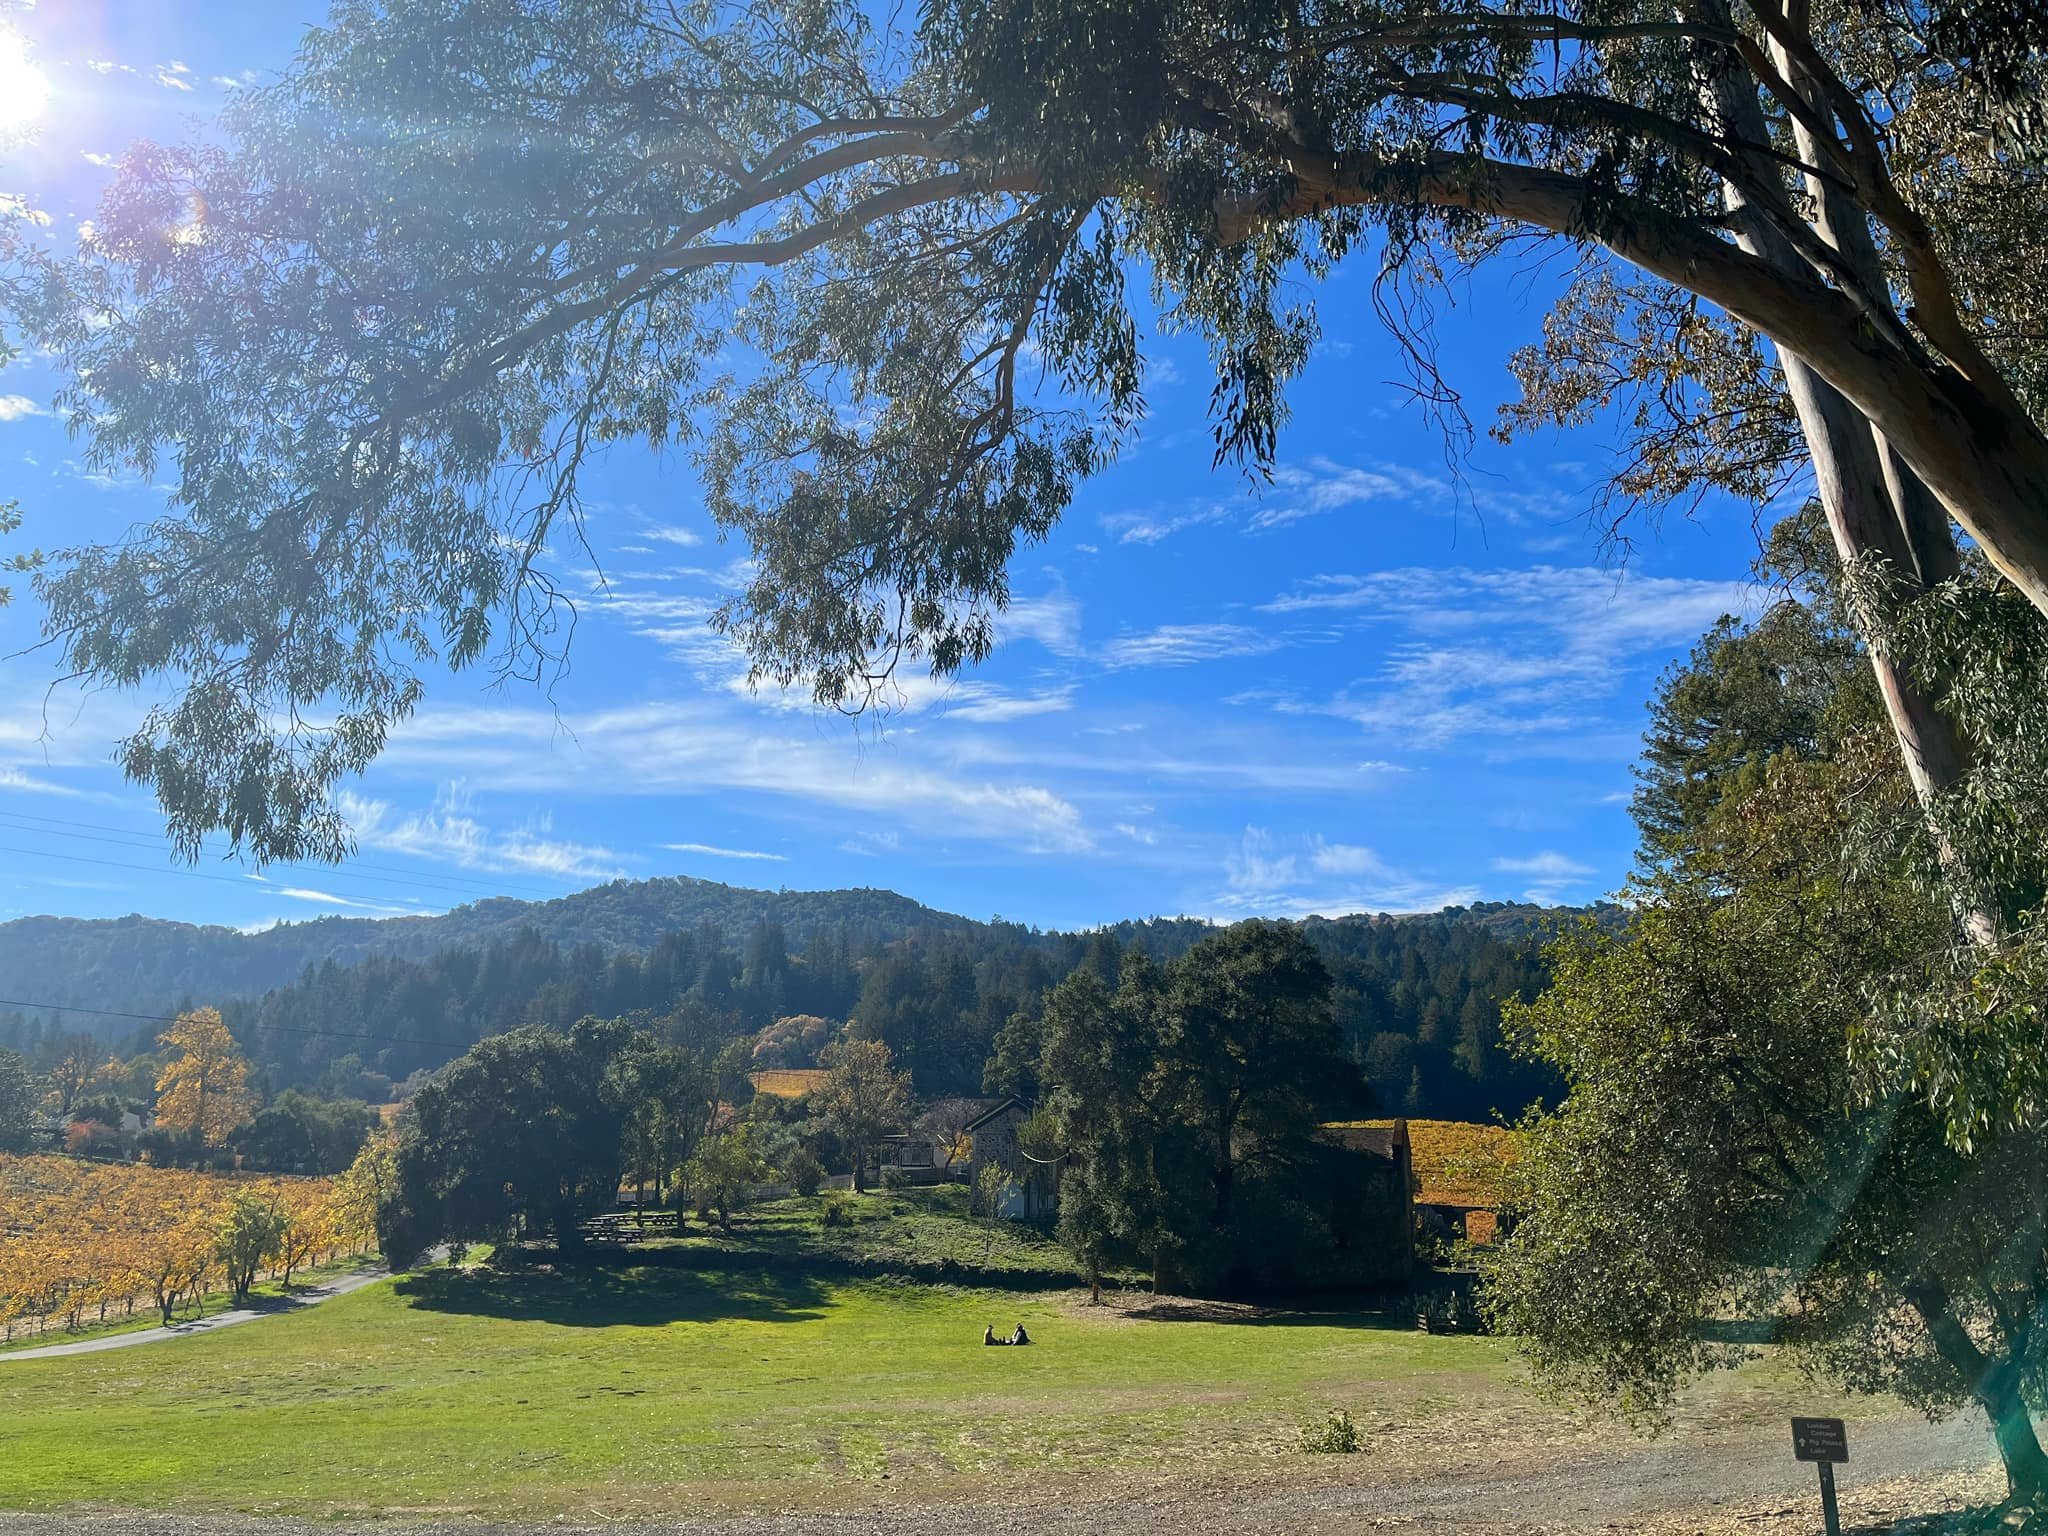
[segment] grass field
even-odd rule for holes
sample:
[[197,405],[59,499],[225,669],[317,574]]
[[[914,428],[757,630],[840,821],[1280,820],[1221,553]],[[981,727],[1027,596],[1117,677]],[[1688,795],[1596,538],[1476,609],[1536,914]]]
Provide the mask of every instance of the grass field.
[[[12,1341],[0,1342],[0,1356],[43,1346],[76,1343],[154,1329],[163,1325],[159,1310],[144,1299],[126,1316],[111,1316],[105,1322],[87,1321],[75,1330],[53,1325],[40,1332],[20,1331]],[[348,1255],[323,1265],[309,1265],[294,1272],[289,1294],[296,1295],[327,1280],[353,1272],[372,1260],[373,1255]],[[228,1290],[207,1291],[194,1305],[179,1306],[173,1319],[176,1324],[233,1309],[233,1297]],[[262,1280],[251,1288],[251,1303],[256,1310],[284,1301],[288,1292],[278,1280]]]
[[[686,1265],[547,1271],[432,1270],[293,1314],[206,1336],[97,1355],[0,1364],[0,1507],[42,1509],[98,1506],[332,1514],[432,1512],[584,1517],[763,1507],[835,1507],[877,1499],[1153,1482],[1315,1476],[1323,1462],[1296,1449],[1299,1430],[1340,1406],[1358,1418],[1376,1466],[1402,1459],[1498,1456],[1511,1441],[1551,1450],[1571,1425],[1513,1384],[1507,1348],[1494,1340],[1422,1335],[1366,1313],[1265,1315],[1224,1308],[1089,1307],[1080,1293],[999,1291],[822,1276],[701,1251]],[[1707,1404],[1706,1415],[1782,1411],[1781,1393],[1767,1375]],[[1038,1343],[1025,1350],[981,1348],[984,1324],[1003,1330],[1022,1318]],[[775,1212],[756,1233],[773,1238]]]

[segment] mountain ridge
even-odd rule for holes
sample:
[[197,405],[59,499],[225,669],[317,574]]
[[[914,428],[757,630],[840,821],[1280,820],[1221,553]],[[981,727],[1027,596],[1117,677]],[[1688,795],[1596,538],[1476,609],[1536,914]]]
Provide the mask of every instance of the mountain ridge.
[[[604,949],[646,952],[666,933],[710,926],[735,945],[762,919],[781,925],[789,944],[800,947],[822,927],[886,944],[915,933],[1008,931],[1022,936],[1060,932],[948,913],[881,886],[772,891],[677,875],[613,881],[542,901],[495,895],[439,913],[372,918],[328,915],[251,931],[135,913],[113,919],[38,914],[0,923],[0,997],[36,1010],[54,1008],[161,1013],[196,995],[210,1000],[256,996],[294,981],[310,967],[355,964],[372,955],[421,960],[445,949],[481,946],[531,930],[565,948],[594,944]],[[1569,910],[1501,901],[1413,914],[1365,913],[1302,920],[1310,924],[1472,922],[1506,933],[1523,933]],[[1126,939],[1150,931],[1176,949],[1213,925],[1205,919],[1153,917],[1098,925]]]

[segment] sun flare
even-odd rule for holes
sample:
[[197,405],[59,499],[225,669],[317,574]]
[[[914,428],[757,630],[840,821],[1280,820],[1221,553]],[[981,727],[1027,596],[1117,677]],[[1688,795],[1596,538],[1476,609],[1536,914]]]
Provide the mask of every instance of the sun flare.
[[46,77],[30,60],[27,40],[12,27],[0,26],[0,134],[23,129],[40,117],[48,102],[49,86]]

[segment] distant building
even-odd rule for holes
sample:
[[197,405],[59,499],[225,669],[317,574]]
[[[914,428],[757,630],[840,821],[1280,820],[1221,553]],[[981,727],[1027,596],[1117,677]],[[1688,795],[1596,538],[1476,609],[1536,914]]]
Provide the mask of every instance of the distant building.
[[1344,1170],[1342,1199],[1333,1199],[1330,1211],[1333,1238],[1339,1253],[1334,1280],[1386,1289],[1409,1285],[1414,1268],[1413,1167],[1408,1121],[1335,1122],[1321,1127],[1321,1140],[1351,1156],[1351,1166]]
[[1406,1142],[1414,1229],[1419,1237],[1462,1238],[1473,1245],[1488,1246],[1503,1234],[1501,1211],[1506,1201],[1505,1174],[1520,1153],[1518,1134],[1508,1127],[1464,1122],[1414,1119],[1353,1122],[1324,1129],[1348,1134],[1391,1136],[1398,1130]]
[[998,1214],[1012,1218],[1045,1219],[1057,1212],[1060,1166],[1032,1160],[1023,1150],[1020,1132],[1033,1112],[1019,1098],[1002,1098],[963,1126],[972,1143],[968,1171],[969,1179],[978,1189],[983,1168],[994,1166],[1004,1174],[1009,1186]]

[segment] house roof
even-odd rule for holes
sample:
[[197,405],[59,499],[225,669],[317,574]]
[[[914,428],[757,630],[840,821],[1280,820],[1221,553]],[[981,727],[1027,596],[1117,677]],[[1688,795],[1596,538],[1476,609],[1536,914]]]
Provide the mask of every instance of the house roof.
[[1021,1100],[1014,1097],[1008,1097],[996,1102],[964,1125],[961,1129],[970,1135],[987,1123],[1012,1110],[1022,1113],[1026,1110]]
[[1418,1204],[1464,1210],[1496,1210],[1505,1202],[1505,1172],[1520,1155],[1520,1134],[1509,1127],[1455,1121],[1410,1119],[1349,1122],[1324,1127],[1326,1132],[1342,1132],[1345,1145],[1352,1145],[1351,1136],[1391,1135],[1405,1125]]
[[1370,1122],[1332,1122],[1319,1128],[1323,1139],[1351,1151],[1369,1154],[1391,1161],[1397,1158],[1407,1137],[1406,1121],[1395,1120]]

